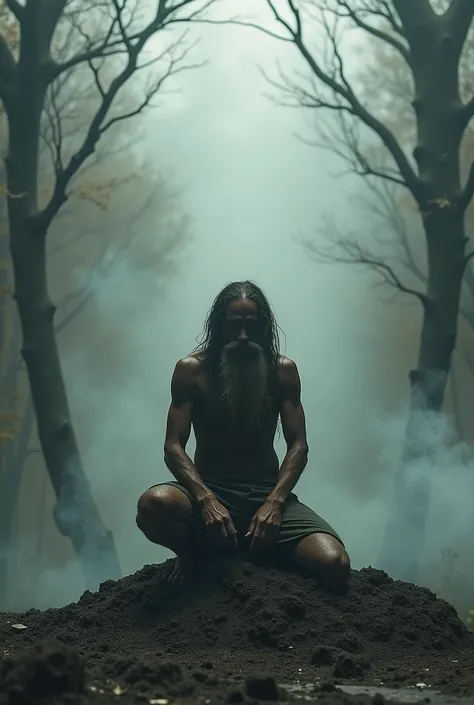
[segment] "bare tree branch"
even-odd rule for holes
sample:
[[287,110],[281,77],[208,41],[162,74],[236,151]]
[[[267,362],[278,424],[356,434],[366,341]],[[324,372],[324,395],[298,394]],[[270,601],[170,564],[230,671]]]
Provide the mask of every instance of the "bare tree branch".
[[[325,126],[322,121],[318,122],[319,139],[298,137],[303,143],[335,154],[347,163],[350,171],[369,180],[373,177],[379,178],[392,184],[407,188],[407,185],[396,170],[382,164],[375,164],[375,156],[371,158],[362,144],[362,136],[360,132],[360,125],[357,121],[347,119],[348,115],[353,116],[353,112],[343,106],[334,105],[325,101],[318,101],[317,105],[336,112],[335,119]],[[301,86],[293,85],[289,86],[280,84],[279,89],[284,93],[287,89],[292,97],[298,96],[299,106],[306,106],[310,104],[303,95]],[[291,103],[283,103],[289,107]],[[315,107],[316,102],[312,102]],[[274,82],[270,83],[275,86]]]
[[376,7],[378,15],[387,22],[391,29],[397,34],[405,39],[406,39],[403,27],[398,21],[395,13],[391,4],[391,0],[377,0]]
[[[126,260],[134,243],[144,231],[141,225],[143,218],[156,203],[157,194],[156,187],[151,187],[149,193],[139,207],[130,212],[126,222],[121,226],[122,234],[118,239],[115,230],[113,242],[108,236],[101,240],[100,250],[93,266],[89,268],[84,279],[77,288],[63,296],[58,303],[58,313],[65,312],[55,326],[57,336],[64,332],[69,325],[83,310],[94,297],[96,292],[93,286],[94,280],[98,277],[107,277],[111,275],[116,267]],[[176,251],[183,240],[183,235],[187,233],[188,225],[187,217],[183,216],[169,224],[166,219],[161,224],[161,235],[155,247],[141,258],[137,258],[134,264],[137,268],[155,269],[157,265],[169,262],[168,256]],[[167,198],[173,198],[166,190],[163,195]],[[68,240],[69,245],[78,238]],[[82,237],[85,233],[81,232],[78,237]]]
[[49,150],[51,155],[51,160],[56,174],[61,172],[63,165],[62,157],[64,133],[63,132],[63,119],[62,110],[64,106],[59,104],[59,100],[61,89],[64,85],[60,80],[51,85],[48,95],[48,100],[45,106],[45,114],[47,118],[49,127],[49,132],[42,130],[42,139]]
[[[395,243],[400,246],[400,253],[395,255],[396,263],[411,274],[421,283],[426,286],[428,279],[427,273],[415,256],[414,245],[417,240],[408,223],[408,216],[404,212],[397,197],[397,190],[385,181],[370,180],[365,182],[371,193],[370,197],[360,199],[360,204],[371,220],[375,217],[383,226],[371,236],[371,240],[381,250],[392,252]],[[474,327],[474,269],[468,265],[474,260],[474,250],[466,255],[463,264],[465,271],[464,279],[465,289],[471,295],[468,302],[461,300],[459,307],[459,313],[470,326]],[[376,255],[377,262],[382,260],[382,255]]]
[[427,274],[416,258],[414,250],[414,243],[416,239],[407,221],[407,217],[401,208],[398,198],[398,189],[384,181],[370,180],[366,183],[370,192],[370,197],[360,199],[364,210],[372,220],[374,216],[382,226],[378,232],[384,234],[384,239],[380,234],[376,239],[381,246],[393,248],[393,240],[400,245],[401,252],[398,258],[401,266],[416,277],[421,283],[426,284],[427,280]]
[[[51,82],[58,78],[62,73],[68,73],[74,68],[83,63],[90,63],[92,60],[125,53],[124,40],[121,36],[116,36],[117,30],[120,26],[117,15],[111,18],[110,26],[102,35],[100,39],[96,40],[89,36],[85,30],[81,26],[80,20],[70,17],[70,21],[84,41],[87,48],[84,52],[77,54],[69,59],[62,62],[58,62],[50,61],[48,73],[48,80]],[[139,38],[139,32],[135,35],[127,39],[130,41]]]
[[[334,32],[328,34],[334,51],[335,68],[331,71],[323,69],[320,63],[309,50],[303,38],[303,30],[300,12],[295,5],[294,0],[287,0],[287,5],[295,22],[293,27],[286,21],[276,8],[276,4],[271,0],[266,0],[277,22],[288,32],[289,38],[296,46],[314,76],[332,91],[335,96],[342,100],[342,105],[334,104],[334,109],[351,113],[377,135],[391,154],[399,170],[403,181],[411,192],[417,202],[422,202],[424,193],[422,182],[416,174],[393,132],[362,105],[351,86],[345,77],[342,58],[338,52],[336,38]],[[268,29],[262,26],[256,26],[262,33],[269,34]],[[316,101],[321,99],[315,96]]]
[[[138,63],[139,57],[149,38],[160,28],[175,21],[173,14],[176,10],[191,4],[192,0],[184,0],[171,7],[167,7],[166,0],[160,0],[155,16],[141,32],[135,34],[132,39],[124,33],[121,38],[123,51],[128,57],[125,67],[114,77],[106,91],[101,85],[93,69],[92,59],[81,55],[81,62],[87,61],[92,68],[102,101],[91,122],[82,143],[63,168],[56,158],[57,167],[54,191],[47,205],[35,218],[41,230],[46,230],[68,196],[66,190],[71,180],[92,153],[103,134],[115,124],[140,113],[150,102],[169,78],[182,71],[198,67],[198,65],[181,65],[190,48],[176,52],[184,38],[184,34],[169,45],[159,57],[141,66]],[[135,108],[120,115],[116,115],[107,119],[117,96],[121,89],[134,73],[145,66],[160,61],[166,61],[167,65],[159,79],[146,92],[143,100]],[[119,18],[125,4],[121,5],[115,0],[117,11],[112,23],[121,32],[127,25]],[[208,0],[204,7],[209,7],[214,0]],[[105,36],[110,37],[110,29]],[[70,63],[69,68],[75,65]]]
[[[452,0],[444,16],[451,30],[453,39],[454,49],[459,56],[462,51],[463,47],[474,17],[474,4],[469,2],[467,3],[462,0]],[[465,130],[470,121],[474,115],[474,94],[466,103],[459,108],[459,118],[461,129]],[[463,200],[465,204],[465,197],[462,196]]]
[[[58,530],[70,539],[83,568],[87,586],[95,584],[97,578],[119,577],[120,572],[112,537],[102,521],[85,476],[72,422],[59,359],[53,320],[54,306],[49,296],[45,255],[48,226],[67,196],[66,191],[103,134],[115,121],[133,113],[130,109],[117,116],[121,109],[114,101],[120,89],[131,76],[150,62],[140,65],[140,52],[154,32],[163,29],[163,25],[147,25],[134,42],[129,41],[126,17],[117,30],[117,36],[121,31],[124,60],[115,71],[91,122],[87,120],[85,137],[83,129],[65,146],[75,152],[70,160],[63,152],[65,103],[57,95],[63,73],[46,87],[45,72],[51,51],[50,42],[56,27],[61,38],[62,20],[60,16],[67,0],[27,0],[21,24],[18,70],[12,82],[12,110],[9,116],[9,147],[6,168],[9,190],[17,196],[26,195],[20,203],[11,196],[8,202],[9,233],[15,282],[15,297],[20,319],[23,344],[21,352],[25,362],[38,423],[38,436],[57,500],[54,517]],[[38,160],[42,121],[49,97],[50,146],[54,149],[53,163],[56,177],[52,196],[43,211],[39,202],[44,184]],[[178,52],[171,47],[163,60],[165,67],[157,84],[146,92],[145,103],[167,78],[183,68],[176,65]],[[159,10],[167,13],[167,25],[171,22],[177,7],[183,7],[196,0],[178,3],[159,1]],[[77,314],[79,305],[85,306],[89,292],[69,300],[66,317]],[[0,71],[1,89],[9,87],[2,51]],[[70,3],[83,11],[85,6],[94,7],[91,2],[78,0]],[[108,0],[119,11],[128,0]],[[77,113],[83,107],[73,95]],[[83,19],[84,26],[90,24],[88,16]],[[68,325],[64,318],[59,325]]]
[[397,38],[379,28],[369,24],[362,18],[362,12],[367,15],[374,17],[379,17],[387,19],[387,15],[383,12],[383,8],[371,10],[365,9],[355,9],[351,7],[348,0],[336,0],[338,5],[342,10],[331,9],[330,11],[342,18],[350,18],[354,23],[358,27],[366,32],[390,45],[399,52],[409,66],[411,66],[411,57],[409,49]]
[[[155,16],[145,29],[127,35],[122,18],[124,7],[117,4],[117,10],[107,30],[99,41],[90,40],[88,45],[84,51],[61,63],[51,62],[48,73],[48,80],[52,81],[63,72],[82,64],[90,62],[98,58],[120,54],[130,54],[131,50],[136,48],[137,44],[145,44],[149,37],[159,30],[172,23],[196,21],[217,0],[208,0],[197,10],[181,18],[175,16],[178,11],[192,4],[196,0],[184,0],[172,6],[167,6],[167,0],[160,0]],[[204,17],[200,21],[204,21]]]
[[417,298],[425,309],[430,305],[430,297],[422,291],[406,285],[395,271],[394,267],[384,258],[379,258],[364,248],[353,236],[345,237],[340,237],[335,229],[335,234],[331,239],[331,247],[325,248],[317,244],[315,240],[301,239],[301,243],[311,258],[317,262],[364,265],[380,275],[385,282],[400,292]]

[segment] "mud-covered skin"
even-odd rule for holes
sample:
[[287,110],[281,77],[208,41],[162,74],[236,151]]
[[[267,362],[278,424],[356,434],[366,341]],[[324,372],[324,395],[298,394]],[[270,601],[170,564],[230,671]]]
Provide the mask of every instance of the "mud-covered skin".
[[[264,481],[269,477],[276,479],[279,467],[279,461],[274,448],[274,443],[279,414],[281,387],[291,368],[294,375],[297,371],[295,363],[287,357],[281,357],[279,375],[280,385],[277,396],[273,400],[270,411],[257,429],[234,422],[222,402],[216,398],[203,374],[204,361],[201,355],[189,355],[178,362],[174,373],[175,409],[171,409],[171,415],[176,410],[189,413],[189,418],[184,419],[183,427],[179,424],[182,440],[187,442],[191,425],[195,436],[196,444],[193,462],[204,483],[209,479],[221,479],[225,477],[233,479],[249,479],[255,482]],[[168,426],[176,420],[172,417],[168,422]]]
[[[350,577],[350,561],[342,541],[334,530],[309,508],[303,508],[292,492],[307,464],[308,454],[305,415],[301,400],[301,383],[296,363],[278,353],[274,334],[268,335],[268,324],[272,315],[262,292],[244,282],[245,291],[253,292],[254,298],[244,295],[223,301],[215,328],[214,342],[199,352],[188,356],[177,363],[171,380],[171,401],[168,413],[165,443],[165,462],[183,493],[179,498],[175,487],[152,487],[139,498],[137,510],[137,525],[149,540],[173,550],[180,559],[171,577],[173,584],[180,585],[192,580],[196,551],[205,559],[207,553],[230,554],[238,547],[238,532],[248,539],[249,553],[281,553],[283,543],[288,543],[288,560],[296,566],[302,566],[330,589],[344,589]],[[279,418],[286,445],[286,453],[280,465],[273,445]],[[239,496],[248,498],[249,513],[245,507],[239,514],[247,524],[244,528],[234,526],[240,517],[235,503]],[[185,452],[192,428],[196,439],[194,459]],[[196,509],[200,517],[201,531],[195,524]],[[195,542],[197,532],[203,534],[199,547]],[[234,504],[224,498],[231,491]],[[253,492],[259,500],[252,504]]]

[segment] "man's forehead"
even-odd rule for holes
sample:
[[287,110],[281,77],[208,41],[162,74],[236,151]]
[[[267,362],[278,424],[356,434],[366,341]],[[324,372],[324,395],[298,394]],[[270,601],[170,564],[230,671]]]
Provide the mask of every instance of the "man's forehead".
[[237,300],[234,300],[229,303],[226,308],[226,318],[229,319],[242,318],[251,319],[255,319],[259,317],[259,312],[258,305],[253,301],[249,299],[241,299]]

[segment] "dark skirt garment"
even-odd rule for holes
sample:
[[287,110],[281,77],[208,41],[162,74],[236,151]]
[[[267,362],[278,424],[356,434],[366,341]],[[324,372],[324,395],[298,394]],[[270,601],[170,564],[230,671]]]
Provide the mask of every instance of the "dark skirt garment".
[[[240,541],[247,532],[253,516],[271,491],[273,485],[255,487],[238,483],[226,482],[225,487],[206,480],[206,485],[215,495],[219,501],[229,512],[233,521]],[[344,545],[339,535],[326,521],[307,506],[300,502],[296,494],[291,493],[284,507],[283,515],[277,542],[277,546],[281,549],[290,549],[299,541],[305,537],[314,533],[325,533],[334,537]],[[188,498],[194,510],[196,523],[196,530],[199,531],[200,515],[200,510],[189,492],[176,481],[157,483],[153,488],[164,485],[174,486],[181,490]]]

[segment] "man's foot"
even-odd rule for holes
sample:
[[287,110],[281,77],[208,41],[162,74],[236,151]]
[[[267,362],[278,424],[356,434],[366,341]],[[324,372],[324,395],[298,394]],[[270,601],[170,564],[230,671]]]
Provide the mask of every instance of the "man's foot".
[[171,572],[168,577],[168,582],[173,585],[178,586],[185,586],[190,582],[196,573],[202,560],[198,559],[194,556],[185,556],[180,556],[175,559],[175,563]]

